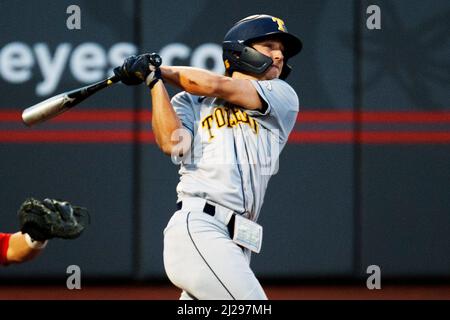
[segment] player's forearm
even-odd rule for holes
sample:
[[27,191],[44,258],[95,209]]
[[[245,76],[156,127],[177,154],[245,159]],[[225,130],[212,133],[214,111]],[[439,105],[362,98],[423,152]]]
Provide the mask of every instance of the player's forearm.
[[206,70],[190,67],[166,66],[161,66],[161,70],[163,78],[170,83],[191,94],[199,96],[215,97],[223,99],[229,102],[240,106],[246,109],[260,109],[264,106],[255,88],[248,79],[237,79],[216,74]]
[[172,135],[177,129],[181,129],[182,125],[171,104],[169,96],[164,86],[161,81],[155,84],[155,85],[151,91],[152,99],[152,128],[156,142],[160,149],[166,154],[170,155],[173,147],[178,141],[172,141]]
[[170,83],[189,93],[200,96],[216,96],[218,87],[220,81],[223,76],[214,73],[207,70],[192,67],[170,66],[161,66],[160,68],[164,79]]
[[30,247],[25,239],[25,235],[20,232],[18,232],[11,235],[9,242],[9,246],[7,252],[7,259],[8,263],[19,263],[24,262],[33,258],[37,256],[42,250],[40,249]]

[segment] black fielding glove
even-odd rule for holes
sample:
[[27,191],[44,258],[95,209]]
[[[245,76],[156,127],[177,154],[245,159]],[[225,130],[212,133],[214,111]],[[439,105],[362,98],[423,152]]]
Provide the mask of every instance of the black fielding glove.
[[33,240],[42,241],[54,238],[73,239],[79,237],[87,225],[90,221],[89,213],[86,208],[76,206],[72,206],[69,202],[56,200],[47,198],[42,201],[32,198],[28,198],[22,204],[18,212],[21,233],[28,233]]

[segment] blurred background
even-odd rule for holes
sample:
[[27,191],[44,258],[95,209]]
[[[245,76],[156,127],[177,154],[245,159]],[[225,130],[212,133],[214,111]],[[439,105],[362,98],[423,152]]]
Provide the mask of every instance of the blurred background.
[[[28,129],[21,122],[21,110],[54,95],[101,80],[128,55],[146,52],[158,52],[166,65],[191,65],[222,73],[221,42],[226,32],[237,21],[252,14],[267,13],[284,19],[289,31],[302,39],[305,49],[289,61],[294,70],[287,80],[299,95],[301,113],[280,160],[280,169],[270,182],[259,221],[264,227],[263,250],[252,258],[253,270],[262,283],[277,289],[281,285],[339,285],[350,285],[366,290],[367,268],[372,265],[380,266],[382,283],[449,285],[450,278],[450,3],[445,0],[433,0],[431,4],[418,0],[335,1],[325,0],[236,1],[179,0],[67,1],[0,1],[0,197],[1,201],[0,232],[15,232],[18,228],[17,209],[27,197],[64,199],[89,208],[92,220],[82,237],[74,241],[52,240],[43,254],[33,262],[0,268],[0,288],[7,299],[10,286],[30,284],[65,286],[67,266],[76,265],[81,268],[83,284],[151,286],[169,287],[169,295],[152,297],[178,297],[164,274],[162,255],[162,231],[175,209],[178,168],[156,148],[151,130],[151,102],[146,87],[129,87],[119,84],[99,93],[52,121]],[[81,12],[80,29],[69,29],[67,23],[74,11],[66,11],[70,5],[77,5]],[[367,13],[369,5],[378,5],[381,29],[369,29],[373,12]],[[299,291],[290,290],[285,297],[300,298]],[[441,292],[450,296],[448,285]]]

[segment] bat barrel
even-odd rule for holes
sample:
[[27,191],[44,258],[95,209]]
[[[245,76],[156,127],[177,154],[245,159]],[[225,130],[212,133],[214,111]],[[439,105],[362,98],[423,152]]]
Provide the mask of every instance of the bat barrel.
[[31,126],[38,123],[43,122],[49,119],[54,117],[63,112],[70,107],[68,103],[70,99],[64,92],[63,94],[57,95],[30,107],[26,109],[22,112],[22,120],[27,126]]
[[91,85],[68,92],[57,95],[30,107],[26,109],[22,112],[22,119],[25,125],[29,126],[46,121],[62,113],[68,109],[76,105],[88,97],[99,91],[121,80],[116,76],[111,77]]

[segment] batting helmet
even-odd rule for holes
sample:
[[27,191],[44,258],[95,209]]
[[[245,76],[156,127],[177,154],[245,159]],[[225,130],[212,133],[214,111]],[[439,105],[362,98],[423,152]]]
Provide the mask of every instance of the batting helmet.
[[273,62],[271,58],[250,47],[251,43],[267,39],[276,39],[282,41],[284,48],[284,63],[282,71],[280,75],[280,79],[286,79],[292,69],[287,63],[288,59],[300,52],[302,48],[302,43],[300,39],[288,32],[283,20],[273,16],[267,15],[252,15],[237,22],[226,34],[222,45],[223,51],[223,59],[227,74],[230,75],[235,71],[247,72],[257,74],[262,74],[271,66]]

